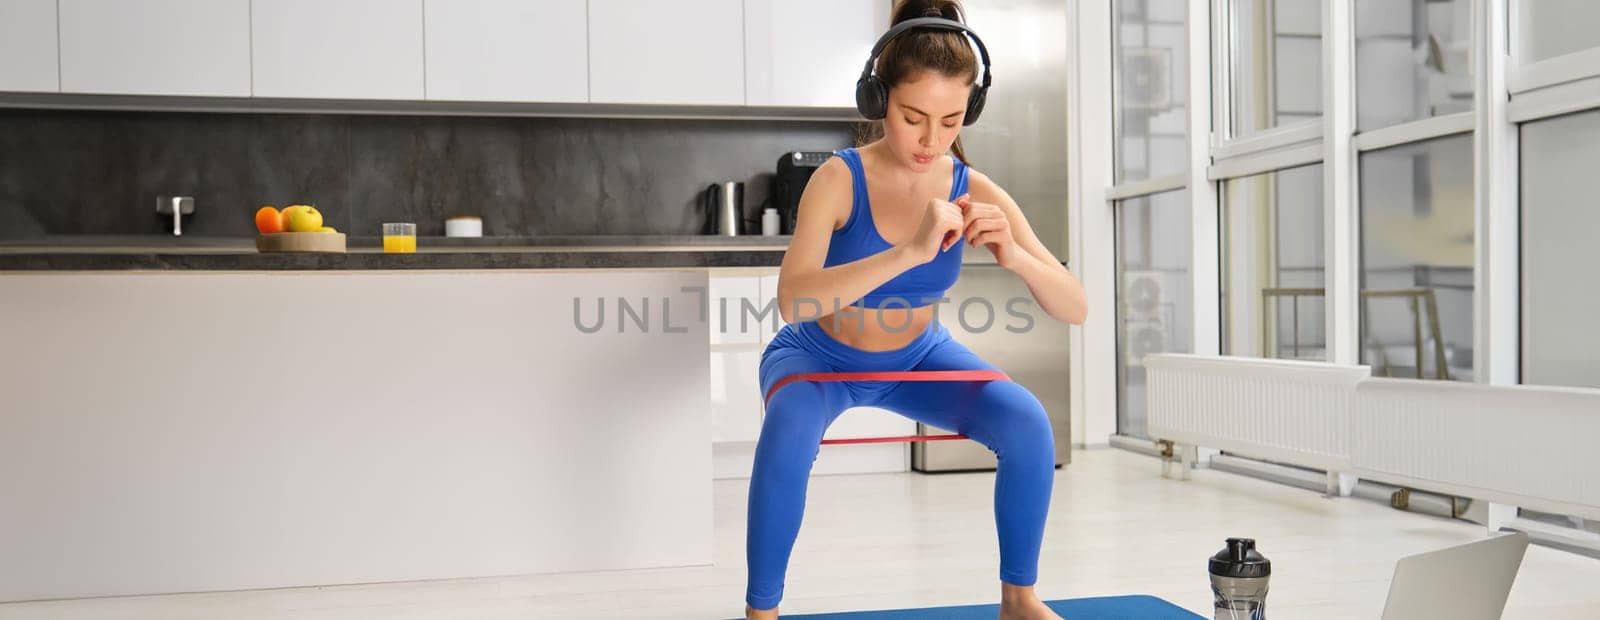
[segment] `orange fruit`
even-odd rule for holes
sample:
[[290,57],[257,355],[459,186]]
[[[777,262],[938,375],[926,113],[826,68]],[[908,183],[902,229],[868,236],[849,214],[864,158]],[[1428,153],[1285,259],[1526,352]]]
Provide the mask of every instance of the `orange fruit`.
[[279,212],[275,207],[268,205],[260,208],[255,215],[255,223],[259,233],[266,234],[283,232],[284,228],[281,216]]

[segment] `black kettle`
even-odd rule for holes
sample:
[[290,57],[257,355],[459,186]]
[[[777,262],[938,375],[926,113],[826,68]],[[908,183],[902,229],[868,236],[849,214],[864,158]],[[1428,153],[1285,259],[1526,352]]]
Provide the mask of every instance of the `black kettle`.
[[747,228],[744,211],[744,182],[723,182],[712,184],[703,191],[701,199],[702,208],[705,215],[705,221],[701,234],[725,236],[735,236],[746,234]]

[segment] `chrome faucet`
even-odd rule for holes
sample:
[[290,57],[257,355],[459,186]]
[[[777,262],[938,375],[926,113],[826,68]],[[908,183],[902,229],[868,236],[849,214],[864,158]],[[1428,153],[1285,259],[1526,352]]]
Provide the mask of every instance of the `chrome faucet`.
[[157,200],[156,210],[157,214],[171,214],[173,218],[173,236],[181,236],[182,232],[181,227],[182,215],[193,215],[195,206],[193,197],[185,196],[159,196]]

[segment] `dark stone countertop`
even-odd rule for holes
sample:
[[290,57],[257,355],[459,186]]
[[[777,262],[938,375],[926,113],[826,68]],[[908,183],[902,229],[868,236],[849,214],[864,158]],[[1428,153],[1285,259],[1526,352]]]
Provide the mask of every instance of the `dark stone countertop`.
[[[743,236],[731,237],[711,235],[543,235],[458,238],[423,236],[418,238],[419,251],[448,248],[473,250],[500,251],[507,249],[580,250],[604,247],[614,247],[650,250],[774,248],[785,248],[793,236]],[[165,235],[55,235],[30,238],[0,239],[0,252],[76,251],[85,250],[97,251],[139,249],[179,252],[236,251],[255,251],[254,237],[171,236]],[[382,248],[382,237],[347,235],[347,247],[352,251],[364,248]]]
[[347,253],[259,253],[252,238],[74,235],[0,241],[0,271],[117,271],[146,270],[255,271],[348,270],[601,269],[682,269],[728,267],[774,267],[780,264],[791,236],[764,237],[758,236],[730,237],[691,235],[600,235],[466,238],[419,237],[416,254],[383,254],[380,237],[347,237]]

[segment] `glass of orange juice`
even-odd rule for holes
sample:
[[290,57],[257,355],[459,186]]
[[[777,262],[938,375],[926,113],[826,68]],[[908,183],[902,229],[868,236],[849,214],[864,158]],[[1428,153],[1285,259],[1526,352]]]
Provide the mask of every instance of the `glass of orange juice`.
[[382,223],[382,229],[384,253],[416,253],[416,225],[412,223]]

